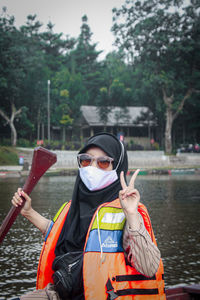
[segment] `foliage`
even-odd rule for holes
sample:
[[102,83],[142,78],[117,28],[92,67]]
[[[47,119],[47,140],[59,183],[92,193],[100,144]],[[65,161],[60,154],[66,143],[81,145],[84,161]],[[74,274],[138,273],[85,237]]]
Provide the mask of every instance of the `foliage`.
[[3,137],[0,141],[0,145],[3,146],[9,146],[10,147],[11,146],[11,142],[10,139],[4,138]]
[[152,144],[152,148],[156,150],[160,150],[159,143],[155,142]]
[[132,85],[131,78],[131,74],[123,60],[123,56],[119,53],[113,52],[106,56],[105,60],[102,64],[102,79],[103,79],[101,87],[99,90],[99,94],[97,98],[96,104],[102,106],[122,106],[133,105],[134,100],[133,97]]
[[129,151],[133,151],[144,150],[144,147],[140,145],[136,144],[135,144],[133,140],[129,140],[131,141],[126,145],[126,149]]
[[31,141],[23,138],[19,138],[17,142],[17,147],[31,148],[35,146],[36,143],[33,142],[35,141]]
[[[150,92],[150,100],[152,92],[155,100],[154,106],[158,104],[164,117],[166,114],[166,127],[165,132],[166,150],[171,152],[171,133],[173,122],[183,109],[185,102],[188,98],[192,97],[194,93],[200,89],[199,83],[200,75],[199,61],[200,59],[200,34],[199,1],[192,1],[188,4],[184,1],[175,1],[171,0],[163,1],[156,0],[132,1],[127,0],[121,9],[113,9],[113,15],[114,24],[112,29],[116,38],[115,43],[126,56],[127,61],[133,66],[134,70],[138,70],[142,78],[141,80],[144,91],[152,89]],[[159,104],[155,102],[164,102]]]
[[16,152],[15,148],[11,147],[7,147],[3,146],[3,148],[1,145],[0,150],[0,165],[17,165],[18,163],[19,158],[18,157],[17,150]]
[[25,70],[24,70],[22,61],[24,57],[23,38],[19,31],[15,28],[14,23],[14,18],[10,17],[6,18],[2,16],[0,18],[0,59],[1,57],[0,66],[0,89],[1,101],[0,114],[6,122],[10,127],[11,131],[11,141],[12,145],[16,146],[17,133],[14,125],[14,121],[17,116],[21,113],[20,101],[21,97],[21,91],[23,87],[25,75]]
[[88,19],[85,14],[82,18],[81,32],[78,38],[77,45],[75,49],[72,53],[73,66],[72,73],[80,73],[83,79],[85,87],[89,94],[89,99],[88,103],[93,103],[96,96],[98,94],[99,84],[101,80],[101,69],[100,64],[97,60],[98,56],[102,52],[95,49],[97,44],[91,44],[92,33],[88,24],[87,25]]
[[74,39],[63,39],[61,34],[53,34],[53,25],[49,23],[45,32],[40,32],[42,24],[37,20],[36,15],[28,15],[26,24],[17,29],[14,25],[14,18],[4,13],[0,19],[0,29],[1,33],[0,44],[1,54],[0,75],[1,109],[5,115],[10,115],[11,107],[19,111],[17,123],[13,125],[22,138],[29,135],[31,140],[36,133],[37,124],[47,123],[46,113],[47,107],[47,82],[53,73],[59,69],[63,60],[63,52],[66,55],[68,49],[74,46]]
[[51,140],[49,144],[48,140],[44,140],[43,148],[44,147],[48,149],[57,150],[80,150],[82,146],[80,140],[70,141],[65,141],[64,143],[59,140]]
[[[155,148],[163,147],[166,122],[166,116],[170,111],[173,122],[171,135],[176,146],[182,143],[199,143],[200,139],[199,91],[200,68],[199,1],[145,0],[141,1],[126,0],[120,9],[113,8],[113,25],[112,30],[115,36],[116,51],[109,53],[103,60],[99,60],[100,51],[96,50],[97,43],[92,43],[91,39],[92,35],[87,16],[83,16],[79,35],[77,39],[54,32],[54,25],[49,22],[44,30],[36,15],[29,15],[24,26],[16,29],[14,17],[8,15],[5,9],[0,16],[0,134],[2,144],[12,131],[11,137],[16,133],[17,145],[36,145],[36,139],[45,139],[47,135],[47,99],[49,86],[51,125],[63,129],[63,138],[66,132],[66,140],[73,140],[72,144],[58,141],[50,145],[45,140],[45,147],[77,149],[80,145],[80,110],[80,105],[98,105],[101,119],[106,122],[110,110],[114,106],[146,106],[150,108],[158,125]],[[140,147],[129,144],[130,148]],[[122,116],[116,116],[117,120]]]

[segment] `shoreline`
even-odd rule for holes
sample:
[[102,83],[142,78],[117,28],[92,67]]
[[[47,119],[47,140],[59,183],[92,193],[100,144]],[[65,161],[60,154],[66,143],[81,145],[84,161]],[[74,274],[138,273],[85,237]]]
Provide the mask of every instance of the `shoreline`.
[[[138,176],[153,175],[160,175],[158,176],[166,175],[171,176],[192,175],[196,175],[200,178],[200,166],[170,166],[172,167],[155,168],[157,167],[140,168],[140,172],[139,172]],[[23,170],[23,166],[0,166],[0,180],[6,179],[9,178],[16,178],[27,177],[29,173],[29,170]],[[78,172],[78,168],[51,168],[41,177],[58,176],[76,176]],[[129,168],[128,173],[127,171],[127,176],[132,175],[137,168]]]

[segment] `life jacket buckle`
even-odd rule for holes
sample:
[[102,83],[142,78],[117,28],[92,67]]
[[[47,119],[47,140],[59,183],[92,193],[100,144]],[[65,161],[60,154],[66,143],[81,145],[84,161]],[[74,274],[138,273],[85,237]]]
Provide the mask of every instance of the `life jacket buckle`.
[[114,292],[114,288],[113,290],[107,291],[108,296],[107,300],[113,300],[117,298],[119,296],[115,294],[117,293]]
[[110,278],[108,278],[106,285],[107,291],[106,291],[108,295],[107,300],[113,300],[117,298],[118,296],[114,291],[114,289],[111,282]]

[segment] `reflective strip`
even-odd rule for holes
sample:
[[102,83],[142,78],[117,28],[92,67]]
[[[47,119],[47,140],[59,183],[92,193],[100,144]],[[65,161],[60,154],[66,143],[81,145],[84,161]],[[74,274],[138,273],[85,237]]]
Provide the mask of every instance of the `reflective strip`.
[[54,224],[54,223],[52,220],[51,223],[49,227],[44,240],[45,240],[45,243],[47,239],[52,228]]
[[120,223],[124,220],[125,216],[123,212],[119,212],[121,213],[105,213],[105,214],[102,219],[101,222],[104,223]]
[[53,222],[56,222],[57,219],[64,208],[67,204],[69,202],[65,202],[61,207],[56,214],[53,219]]
[[[107,207],[102,207],[98,212],[99,225],[99,229],[108,230],[123,230],[125,222],[125,218],[124,213],[123,213],[121,208]],[[97,229],[98,227],[97,222],[97,218],[96,216],[91,229],[92,230]]]

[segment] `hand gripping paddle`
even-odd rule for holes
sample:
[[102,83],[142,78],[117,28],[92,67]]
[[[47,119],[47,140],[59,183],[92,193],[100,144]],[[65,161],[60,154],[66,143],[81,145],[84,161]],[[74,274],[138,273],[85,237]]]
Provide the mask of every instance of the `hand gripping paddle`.
[[[41,177],[57,160],[56,154],[55,154],[48,150],[41,147],[38,147],[34,149],[34,150],[31,169],[23,187],[23,191],[29,195]],[[2,242],[7,233],[14,222],[17,216],[20,212],[25,203],[26,200],[22,197],[23,201],[22,205],[21,205],[17,207],[12,206],[12,207],[8,213],[2,224],[0,228],[0,243]]]

